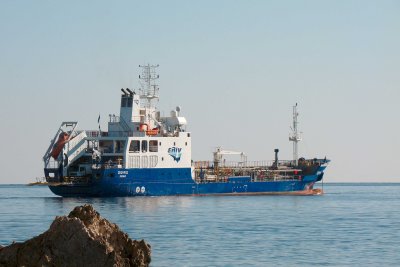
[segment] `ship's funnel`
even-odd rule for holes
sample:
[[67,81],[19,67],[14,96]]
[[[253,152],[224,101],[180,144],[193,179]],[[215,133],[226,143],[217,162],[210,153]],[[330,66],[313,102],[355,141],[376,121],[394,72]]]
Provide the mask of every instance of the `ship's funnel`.
[[132,97],[135,93],[128,88],[126,88],[126,89],[130,94]]
[[276,167],[277,169],[278,165],[278,157],[279,149],[276,149],[274,150],[275,154],[275,158],[274,167]]
[[126,97],[128,94],[122,87],[121,90]]

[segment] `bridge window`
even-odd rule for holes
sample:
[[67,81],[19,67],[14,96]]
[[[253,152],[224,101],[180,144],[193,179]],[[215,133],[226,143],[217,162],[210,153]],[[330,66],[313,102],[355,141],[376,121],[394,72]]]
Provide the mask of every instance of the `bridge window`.
[[133,152],[136,153],[140,152],[140,141],[138,140],[132,140],[129,147],[129,152]]
[[149,143],[149,152],[158,152],[158,141],[156,140],[150,140]]
[[113,141],[109,140],[101,140],[103,141],[99,141],[100,152],[101,150],[104,153],[113,153]]
[[124,151],[125,145],[125,141],[118,140],[116,141],[115,142],[115,153],[123,153]]
[[147,152],[148,146],[148,141],[146,140],[142,140],[142,152]]

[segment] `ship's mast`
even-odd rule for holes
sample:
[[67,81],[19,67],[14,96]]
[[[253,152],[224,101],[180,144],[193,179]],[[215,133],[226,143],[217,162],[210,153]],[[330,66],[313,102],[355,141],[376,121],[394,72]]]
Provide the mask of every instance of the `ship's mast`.
[[291,127],[292,131],[292,132],[289,137],[289,140],[293,142],[293,160],[296,166],[298,165],[298,142],[302,140],[300,134],[300,133],[298,130],[298,117],[299,113],[297,111],[297,102],[295,106],[293,106],[293,126]]
[[158,94],[159,89],[157,84],[155,84],[155,79],[156,81],[159,77],[155,70],[160,65],[152,65],[148,64],[146,65],[140,65],[138,66],[142,68],[142,74],[138,77],[144,82],[141,85],[140,94],[140,98],[145,100],[145,104],[144,107],[147,108],[154,108],[154,105],[153,100],[158,100],[159,97]]

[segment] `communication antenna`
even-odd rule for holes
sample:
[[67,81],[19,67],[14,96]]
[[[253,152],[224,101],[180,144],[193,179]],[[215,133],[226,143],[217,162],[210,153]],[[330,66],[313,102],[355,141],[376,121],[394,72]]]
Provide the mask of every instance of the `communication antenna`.
[[144,99],[146,100],[145,107],[148,108],[154,108],[152,100],[158,100],[159,96],[158,94],[159,90],[158,86],[155,82],[159,77],[155,69],[160,66],[158,65],[152,65],[148,64],[146,65],[140,65],[138,66],[142,68],[142,73],[143,74],[139,75],[139,79],[143,81],[141,84],[140,94],[140,98]]
[[293,125],[291,128],[292,131],[290,135],[289,136],[289,140],[293,142],[293,160],[296,166],[298,165],[298,142],[302,140],[300,133],[299,131],[298,133],[298,117],[299,113],[297,111],[297,102],[295,106],[293,106]]

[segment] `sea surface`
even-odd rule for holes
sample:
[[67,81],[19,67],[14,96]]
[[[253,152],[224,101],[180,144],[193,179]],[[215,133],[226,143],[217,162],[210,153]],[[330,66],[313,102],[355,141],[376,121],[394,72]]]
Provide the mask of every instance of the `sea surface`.
[[63,198],[53,195],[46,186],[0,185],[0,244],[4,245],[29,239],[48,229],[55,216],[68,214],[75,206],[90,203],[104,217],[117,224],[134,239],[144,239],[152,245],[152,266],[400,266],[400,184],[324,184],[325,195],[319,196],[252,196],[198,197],[142,197],[120,198]]

